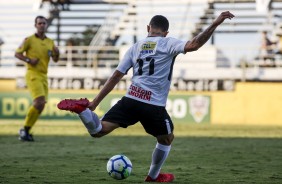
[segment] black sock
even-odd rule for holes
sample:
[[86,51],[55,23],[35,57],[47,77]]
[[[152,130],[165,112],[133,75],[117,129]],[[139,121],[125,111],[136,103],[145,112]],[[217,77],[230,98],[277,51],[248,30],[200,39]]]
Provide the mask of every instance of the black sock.
[[27,134],[29,134],[29,129],[30,131],[31,127],[25,126],[24,125],[24,129]]

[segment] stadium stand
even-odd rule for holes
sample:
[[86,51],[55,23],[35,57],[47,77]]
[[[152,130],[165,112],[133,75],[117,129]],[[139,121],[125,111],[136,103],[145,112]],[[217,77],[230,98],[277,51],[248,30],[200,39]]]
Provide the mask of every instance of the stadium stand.
[[[215,32],[215,36],[211,38],[211,43],[215,45],[215,37],[219,36],[222,34],[238,34],[243,35],[262,33],[260,32],[266,31],[274,35],[278,35],[277,32],[281,32],[281,27],[276,26],[282,22],[281,16],[282,4],[281,0],[273,0],[269,2],[268,12],[257,11],[256,0],[215,0],[213,1],[209,1],[209,5],[201,19],[200,23],[197,23],[196,30],[192,35],[196,35],[208,26],[217,14],[223,11],[228,10],[232,12],[236,15],[236,19],[231,22],[226,22],[219,28]],[[257,65],[261,66],[265,66],[265,62],[262,59],[260,55],[260,49],[261,48],[257,47],[258,53],[256,57],[249,59],[248,67],[249,66]],[[280,63],[280,58],[275,55],[267,57],[272,58],[274,60],[278,60],[274,66]],[[257,38],[260,39],[260,37]]]
[[39,13],[44,16],[48,16],[48,11],[45,9],[39,9],[40,1],[42,0],[32,0],[18,1],[12,0],[14,1],[0,1],[0,37],[4,40],[5,44],[2,45],[2,54],[1,67],[7,67],[14,66],[17,62],[14,57],[14,51],[19,45],[23,40],[26,36],[33,33],[34,19]]
[[49,36],[56,38],[58,45],[65,45],[65,41],[75,34],[81,33],[89,27],[100,27],[101,25],[105,25],[105,23],[109,18],[118,19],[118,18],[127,6],[126,1],[108,1],[110,2],[99,0],[86,0],[76,1],[72,0],[67,2],[67,8],[63,8],[65,7],[61,4],[51,4],[46,1],[44,2],[49,4],[50,11],[49,19],[50,25],[48,29]]
[[[208,44],[197,52],[179,56],[175,65],[176,70],[174,76],[184,78],[241,79],[242,75],[241,66],[253,67],[246,71],[246,77],[250,79],[281,80],[282,75],[278,64],[275,68],[269,68],[263,72],[256,67],[261,67],[256,57],[259,51],[259,36],[262,30],[266,30],[273,35],[281,33],[281,18],[282,0],[271,0],[271,6],[267,14],[257,12],[255,0],[181,0],[176,2],[172,0],[72,0],[60,2],[48,0],[28,0],[24,2],[20,0],[14,0],[13,8],[8,1],[1,1],[0,14],[0,23],[5,26],[0,29],[0,35],[5,41],[2,54],[3,58],[0,69],[0,78],[16,78],[23,75],[24,68],[16,65],[18,61],[13,57],[14,51],[26,35],[32,34],[32,24],[36,15],[41,14],[48,17],[50,25],[48,29],[48,36],[55,39],[61,50],[61,60],[56,64],[51,64],[50,77],[70,77],[74,76],[81,77],[95,77],[102,78],[110,74],[119,61],[126,48],[137,40],[146,36],[146,26],[152,15],[163,14],[167,16],[171,23],[169,36],[175,37],[186,40],[199,33],[222,11],[229,10],[237,16],[232,23],[227,21],[217,30]],[[86,30],[92,31],[93,37],[88,44],[76,45],[67,41],[76,37],[82,37]],[[237,39],[248,40],[248,42],[243,44],[234,43]],[[18,10],[16,15],[10,9]],[[229,45],[221,41],[228,40]],[[12,72],[6,68],[16,71]]]

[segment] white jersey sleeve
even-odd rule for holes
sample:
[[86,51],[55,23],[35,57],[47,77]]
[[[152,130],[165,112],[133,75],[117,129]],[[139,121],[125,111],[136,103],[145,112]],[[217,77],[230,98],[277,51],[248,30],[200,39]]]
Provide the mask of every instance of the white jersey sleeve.
[[184,53],[184,49],[186,42],[184,42],[174,38],[158,37],[147,37],[147,38],[138,42],[131,47],[126,53],[124,57],[117,67],[117,70],[125,74],[126,74],[129,69],[133,67],[133,74],[131,87],[130,85],[125,96],[142,102],[160,106],[165,106],[168,95],[171,82],[172,74],[173,70],[173,66],[176,56],[180,53]]
[[124,56],[122,60],[119,64],[117,68],[117,70],[121,72],[122,73],[126,74],[128,70],[132,67],[133,62],[132,61],[132,56],[133,58],[132,51],[133,47],[129,48],[131,49],[128,49]]

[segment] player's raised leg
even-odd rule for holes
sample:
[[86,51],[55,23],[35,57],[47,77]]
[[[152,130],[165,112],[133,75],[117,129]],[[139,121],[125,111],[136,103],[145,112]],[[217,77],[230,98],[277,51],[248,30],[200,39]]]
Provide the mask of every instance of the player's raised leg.
[[101,122],[96,113],[87,108],[86,109],[79,114],[78,114],[81,120],[87,129],[89,133],[91,136],[101,131],[102,127]]
[[89,104],[89,100],[85,98],[86,99],[80,98],[82,99],[66,99],[61,101],[57,106],[59,109],[64,110],[65,110],[77,113],[81,120],[91,136],[101,131],[102,127],[101,122],[96,113],[87,108]]
[[83,98],[79,99],[65,99],[61,101],[57,104],[57,106],[60,110],[64,110],[74,112],[78,114],[79,114],[87,108],[89,104],[89,100],[86,98]]

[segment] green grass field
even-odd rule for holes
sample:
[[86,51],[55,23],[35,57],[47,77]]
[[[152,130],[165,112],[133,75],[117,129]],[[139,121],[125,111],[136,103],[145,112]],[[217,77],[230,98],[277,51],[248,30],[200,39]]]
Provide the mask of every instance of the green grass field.
[[[94,139],[89,136],[80,121],[46,121],[40,120],[36,125],[33,131],[36,142],[30,143],[18,141],[17,131],[21,126],[21,121],[8,121],[0,120],[0,183],[13,183],[18,184],[29,183],[59,183],[100,184],[127,183],[133,184],[142,183],[149,169],[152,151],[156,142],[154,138],[145,134],[140,124],[127,129],[119,129],[109,136],[98,139]],[[171,152],[163,168],[163,172],[173,172],[176,177],[175,183],[191,184],[204,183],[210,184],[219,183],[252,183],[256,184],[275,183],[282,183],[282,127],[266,126],[189,125],[181,124],[175,124],[175,138]],[[106,164],[109,157],[121,153],[127,155],[133,163],[133,171],[130,177],[121,181],[115,180],[109,177],[106,171]]]

